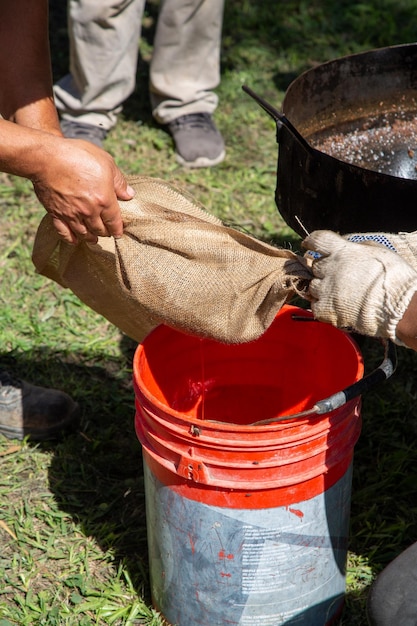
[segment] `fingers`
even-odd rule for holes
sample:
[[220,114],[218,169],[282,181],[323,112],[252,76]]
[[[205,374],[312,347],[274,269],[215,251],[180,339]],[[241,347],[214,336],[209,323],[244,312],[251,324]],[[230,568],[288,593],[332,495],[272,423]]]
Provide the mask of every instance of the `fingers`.
[[302,243],[302,245],[305,249],[317,252],[322,256],[327,256],[332,253],[342,249],[346,247],[347,243],[341,236],[331,231],[319,230],[320,231],[315,231],[306,237]]
[[66,242],[75,244],[80,241],[86,241],[90,243],[96,243],[99,237],[106,237],[113,236],[119,239],[123,234],[123,223],[120,212],[120,209],[116,201],[116,208],[108,209],[104,209],[99,215],[78,213],[74,215],[65,215],[57,213],[51,206],[49,211],[52,217],[54,225],[60,237]]
[[129,185],[128,185],[126,180],[118,168],[114,178],[114,188],[117,198],[125,201],[130,200],[134,197],[135,193],[134,189]]
[[75,245],[78,241],[77,237],[65,222],[58,218],[52,216],[53,223],[56,230],[60,238],[67,243]]
[[120,208],[116,200],[114,200],[114,205],[108,208],[103,209],[99,214],[94,213],[94,212],[89,215],[84,215],[80,230],[80,223],[73,222],[75,226],[71,225],[72,230],[83,237],[83,239],[86,232],[97,237],[107,237],[112,236],[119,239],[123,233],[123,223],[120,211]]
[[81,241],[85,241],[89,243],[97,243],[98,237],[89,231],[86,227],[79,223],[76,225],[73,223],[64,221],[62,218],[51,215],[55,229],[62,240],[70,244],[75,245]]
[[331,278],[335,261],[341,256],[337,253],[345,249],[349,244],[339,235],[331,231],[322,230],[311,233],[302,243],[302,246],[309,251],[305,255],[310,255],[311,267],[314,277],[309,283],[308,292],[308,297],[312,304],[312,309],[317,319],[320,319],[319,309],[318,303],[323,295],[323,288],[325,292],[330,287],[329,283]]
[[115,197],[111,207],[102,211],[101,217],[105,232],[99,232],[92,230],[101,236],[112,236],[115,238],[120,238],[123,233],[123,222],[121,216],[119,203],[118,205],[117,200],[118,199],[126,201],[130,200],[134,197],[135,193],[134,189],[128,184],[125,178],[119,169],[116,169],[114,180],[114,189]]
[[308,290],[308,294],[310,299],[313,303],[320,299],[320,293],[321,283],[319,278],[315,278],[310,281]]

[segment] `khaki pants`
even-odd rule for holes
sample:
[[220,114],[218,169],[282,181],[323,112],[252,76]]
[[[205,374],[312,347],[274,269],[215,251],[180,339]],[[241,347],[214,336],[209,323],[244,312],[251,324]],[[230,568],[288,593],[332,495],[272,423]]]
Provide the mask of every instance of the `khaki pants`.
[[[69,0],[70,72],[54,86],[56,106],[63,118],[101,126],[107,130],[114,126],[123,103],[135,88],[135,83],[139,41],[145,0]],[[224,0],[161,0],[150,70],[150,96],[153,115],[159,123],[165,124],[182,115],[197,112],[214,112],[218,102],[216,94],[211,91],[220,83],[220,47]]]

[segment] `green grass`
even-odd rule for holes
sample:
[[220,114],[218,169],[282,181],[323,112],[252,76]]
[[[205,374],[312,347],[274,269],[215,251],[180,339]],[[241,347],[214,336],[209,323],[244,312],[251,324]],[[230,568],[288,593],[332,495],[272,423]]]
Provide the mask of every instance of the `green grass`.
[[[19,443],[0,438],[0,625],[163,625],[150,605],[141,450],[133,428],[134,406],[131,365],[135,344],[107,322],[87,308],[71,293],[35,273],[30,255],[36,228],[44,213],[26,180],[0,175],[0,328],[2,339],[0,365],[37,384],[62,388],[78,400],[83,409],[80,430],[56,445]],[[246,83],[278,107],[291,80],[306,69],[337,56],[375,47],[413,41],[417,10],[413,1],[329,2],[226,0],[219,108],[215,117],[228,145],[226,162],[212,169],[191,172],[182,169],[174,161],[170,137],[152,122],[146,90],[138,88],[126,104],[122,119],[105,144],[125,173],[159,176],[184,187],[216,215],[262,239],[299,250],[299,239],[284,223],[274,205],[277,151],[274,124],[240,88]],[[355,452],[346,606],[341,622],[344,626],[365,625],[365,598],[374,577],[396,554],[417,538],[417,453],[416,438],[417,356],[409,350],[399,350],[399,368],[392,380],[368,392],[363,399],[363,430]],[[51,37],[56,78],[67,70],[67,41],[64,6],[56,0],[51,3]],[[154,1],[147,7],[137,84],[146,84],[156,9]],[[360,341],[368,370],[383,358],[378,341]]]

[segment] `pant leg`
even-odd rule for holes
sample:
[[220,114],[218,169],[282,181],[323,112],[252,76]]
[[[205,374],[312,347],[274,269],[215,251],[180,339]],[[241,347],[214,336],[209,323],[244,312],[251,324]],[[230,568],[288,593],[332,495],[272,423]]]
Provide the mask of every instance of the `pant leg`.
[[160,123],[165,124],[182,115],[197,112],[213,113],[217,106],[218,100],[217,95],[212,91],[220,82],[220,55],[224,0],[161,0],[150,71],[150,92],[153,116]]
[[417,622],[417,543],[414,543],[392,561],[377,577],[371,588],[367,602],[367,614],[369,623],[373,626],[416,626]]
[[64,77],[54,86],[55,102],[62,118],[75,119],[81,122],[100,126],[107,130],[114,126],[122,104],[135,88],[137,60],[142,16],[146,0],[69,0],[68,11],[68,24],[70,44],[70,73]]

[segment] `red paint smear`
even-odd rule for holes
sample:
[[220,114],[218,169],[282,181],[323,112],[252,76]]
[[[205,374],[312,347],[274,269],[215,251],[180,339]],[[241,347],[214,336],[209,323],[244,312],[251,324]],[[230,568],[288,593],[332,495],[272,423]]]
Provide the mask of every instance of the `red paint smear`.
[[218,553],[218,557],[221,559],[227,559],[232,560],[234,559],[234,555],[232,554],[226,554],[224,550],[222,550]]
[[230,573],[222,572],[220,573],[222,577],[229,577],[230,579],[231,575]]
[[304,513],[301,510],[289,508],[289,512],[290,512],[299,517],[300,518],[304,517]]
[[195,544],[191,535],[190,534],[188,535],[191,548],[192,554],[196,553],[195,552]]

